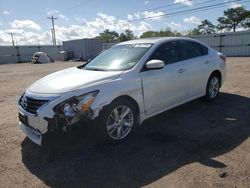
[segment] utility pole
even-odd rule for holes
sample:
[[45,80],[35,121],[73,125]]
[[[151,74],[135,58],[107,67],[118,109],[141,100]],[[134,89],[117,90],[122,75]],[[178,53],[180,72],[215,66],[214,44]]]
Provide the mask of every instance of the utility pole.
[[13,48],[15,45],[14,38],[13,37],[13,33],[11,32],[10,34],[12,42]]
[[52,41],[53,45],[56,45],[56,38],[54,24],[54,20],[58,19],[55,17],[53,17],[53,14],[51,17],[47,17],[47,19],[51,20],[52,24],[52,30],[51,28],[52,36]]
[[53,46],[55,44],[54,35],[53,29],[51,27],[51,31],[52,41]]

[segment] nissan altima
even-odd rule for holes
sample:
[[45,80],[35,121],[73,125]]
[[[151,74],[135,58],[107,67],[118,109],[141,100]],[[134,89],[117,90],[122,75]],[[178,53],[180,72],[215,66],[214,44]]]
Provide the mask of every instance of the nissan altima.
[[120,43],[103,52],[92,60],[80,66],[67,69],[51,74],[37,81],[27,88],[18,100],[19,118],[19,123],[22,131],[35,143],[41,146],[46,135],[61,132],[67,133],[76,125],[85,126],[87,122],[91,122],[92,129],[102,139],[109,142],[119,142],[128,138],[134,131],[137,126],[142,124],[143,121],[157,114],[197,98],[203,97],[209,101],[213,101],[218,95],[221,86],[225,79],[226,69],[226,57],[208,46],[197,40],[181,37],[168,37],[164,38],[151,38],[134,40]]

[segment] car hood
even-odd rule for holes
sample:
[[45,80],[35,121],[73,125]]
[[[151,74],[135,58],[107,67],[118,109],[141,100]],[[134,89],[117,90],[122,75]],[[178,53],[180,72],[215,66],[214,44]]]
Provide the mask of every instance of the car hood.
[[122,71],[99,71],[85,70],[75,67],[53,73],[37,81],[31,85],[28,89],[29,91],[33,93],[48,94],[57,94],[69,92],[77,89],[80,87],[89,85],[95,83],[104,81],[111,80],[118,78]]

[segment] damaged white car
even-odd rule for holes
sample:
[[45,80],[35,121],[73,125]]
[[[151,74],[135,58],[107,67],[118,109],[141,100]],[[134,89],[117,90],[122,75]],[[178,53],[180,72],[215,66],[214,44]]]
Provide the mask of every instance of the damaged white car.
[[67,69],[49,75],[37,81],[25,90],[18,102],[20,126],[24,133],[36,144],[41,145],[44,136],[49,133],[54,133],[59,131],[66,132],[77,123],[85,126],[85,120],[92,120],[94,128],[99,134],[99,136],[109,141],[118,142],[127,138],[134,130],[136,126],[141,124],[145,119],[182,104],[197,98],[204,96],[209,100],[215,99],[224,80],[225,76],[225,56],[210,48],[204,44],[196,40],[177,37],[179,38],[152,38],[136,40],[120,43],[105,51],[88,63],[81,66]]

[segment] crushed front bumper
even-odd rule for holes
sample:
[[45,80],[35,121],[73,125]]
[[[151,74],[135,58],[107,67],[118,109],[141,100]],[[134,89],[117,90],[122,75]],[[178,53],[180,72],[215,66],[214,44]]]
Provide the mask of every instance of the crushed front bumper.
[[20,127],[21,129],[28,138],[32,141],[40,146],[42,145],[42,134],[37,131],[34,129],[28,126],[21,122],[19,122]]

